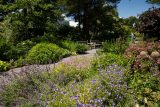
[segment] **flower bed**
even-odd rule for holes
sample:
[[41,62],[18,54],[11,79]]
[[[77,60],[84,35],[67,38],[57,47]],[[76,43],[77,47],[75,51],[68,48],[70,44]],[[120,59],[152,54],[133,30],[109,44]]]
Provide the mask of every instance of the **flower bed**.
[[152,70],[150,68],[154,67],[152,66],[157,66],[159,71],[160,69],[160,41],[157,42],[142,42],[138,44],[136,44],[134,43],[129,46],[130,47],[126,49],[125,53],[125,57],[129,58],[133,58],[134,60],[132,64],[132,69],[135,71],[139,69],[146,69],[150,71]]

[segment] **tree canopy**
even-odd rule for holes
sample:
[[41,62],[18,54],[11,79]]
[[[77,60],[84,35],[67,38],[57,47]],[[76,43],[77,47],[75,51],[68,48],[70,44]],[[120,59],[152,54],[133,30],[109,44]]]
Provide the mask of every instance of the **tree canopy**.
[[152,8],[154,9],[149,9],[149,10],[140,15],[139,20],[137,27],[137,30],[141,33],[142,33],[147,37],[159,37],[160,39],[159,34],[160,36],[160,8]]
[[124,19],[125,22],[124,23],[129,26],[132,27],[133,27],[136,22],[137,24],[138,18],[134,16],[130,16],[130,17]]
[[67,16],[73,17],[79,24],[79,30],[82,30],[82,34],[83,38],[88,40],[92,38],[93,35],[97,35],[98,32],[99,34],[99,29],[104,29],[107,27],[105,26],[110,26],[109,24],[113,22],[111,21],[110,23],[109,21],[107,22],[106,20],[109,20],[115,16],[118,16],[118,14],[116,10],[116,5],[121,1],[119,0],[65,0],[67,10],[68,10]]
[[156,4],[160,5],[160,0],[147,0],[147,2],[152,4]]
[[11,31],[12,32],[10,36],[12,39],[13,40],[16,42],[16,40],[24,40],[43,35],[45,32],[49,32],[57,28],[57,24],[56,26],[57,20],[61,19],[60,18],[62,13],[61,12],[59,4],[58,6],[58,1],[52,0],[20,0],[4,1],[2,0],[0,6],[0,10],[4,21],[3,22],[5,26],[8,26],[7,29],[3,29],[4,33]]

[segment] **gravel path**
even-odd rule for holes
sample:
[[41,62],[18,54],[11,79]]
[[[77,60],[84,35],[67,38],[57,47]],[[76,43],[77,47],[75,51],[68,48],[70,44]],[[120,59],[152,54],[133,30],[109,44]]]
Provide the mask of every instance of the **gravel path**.
[[19,68],[12,69],[6,72],[0,74],[0,89],[1,91],[1,86],[2,86],[8,83],[21,76],[23,76],[27,73],[36,72],[44,72],[53,70],[54,68],[60,64],[64,63],[68,65],[69,66],[73,66],[73,65],[77,67],[77,68],[81,68],[89,66],[90,62],[93,58],[94,57],[95,57],[97,49],[92,49],[94,50],[90,50],[86,52],[86,54],[79,55],[67,57],[68,58],[64,58],[60,61],[54,64],[40,65],[32,65],[26,66]]

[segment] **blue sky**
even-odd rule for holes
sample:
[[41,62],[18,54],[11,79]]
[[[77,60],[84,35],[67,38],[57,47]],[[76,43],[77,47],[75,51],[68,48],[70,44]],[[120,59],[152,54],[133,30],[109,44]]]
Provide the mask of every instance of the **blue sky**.
[[140,14],[146,10],[149,10],[147,9],[153,6],[153,5],[146,3],[145,0],[120,0],[122,1],[118,4],[118,8],[119,16],[125,18],[126,18],[130,16],[137,16],[137,14]]

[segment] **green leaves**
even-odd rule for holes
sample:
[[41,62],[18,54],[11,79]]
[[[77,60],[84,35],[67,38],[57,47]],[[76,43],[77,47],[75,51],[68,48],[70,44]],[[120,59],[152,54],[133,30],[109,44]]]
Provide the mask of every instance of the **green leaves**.
[[9,64],[6,62],[0,60],[0,72],[3,72],[9,69]]
[[154,4],[158,4],[159,5],[160,4],[160,0],[147,0],[148,3]]
[[27,56],[26,57],[27,61],[32,64],[42,64],[49,63],[51,60],[51,62],[55,62],[57,61],[61,58],[62,58],[66,56],[71,54],[70,53],[68,50],[65,50],[61,48],[54,44],[48,43],[40,43],[35,46],[29,51]]
[[[93,38],[93,37],[98,35],[102,30],[107,29],[107,30],[110,28],[106,28],[112,26],[112,21],[110,24],[109,22],[111,21],[107,21],[111,18],[111,20],[113,15],[114,16],[118,15],[115,13],[117,13],[115,9],[114,11],[114,5],[115,5],[121,0],[95,0],[97,1],[89,0],[70,0],[65,0],[66,4],[66,7],[68,11],[67,16],[70,16],[74,18],[79,24],[79,29],[81,30],[81,28],[80,26],[83,26],[81,34],[82,34],[82,38],[85,39],[89,40]],[[107,17],[110,16],[111,16],[111,17]],[[109,14],[111,15],[108,15]]]
[[[2,12],[2,14],[4,21],[9,20],[8,22],[9,22],[6,28],[2,28],[6,30],[3,31],[8,31],[8,29],[12,31],[13,32],[9,35],[7,35],[13,38],[14,36],[15,40],[13,41],[15,44],[17,43],[24,40],[39,36],[43,36],[44,34],[49,32],[54,30],[52,29],[56,29],[57,26],[54,25],[58,23],[58,19],[62,17],[61,16],[62,13],[60,9],[59,5],[57,1],[40,0],[17,0],[12,3],[4,4],[0,4],[0,9]],[[50,23],[50,26],[48,26],[48,23]],[[7,33],[4,33],[4,36],[7,36],[5,35]]]

